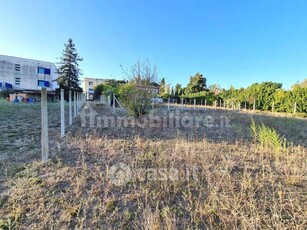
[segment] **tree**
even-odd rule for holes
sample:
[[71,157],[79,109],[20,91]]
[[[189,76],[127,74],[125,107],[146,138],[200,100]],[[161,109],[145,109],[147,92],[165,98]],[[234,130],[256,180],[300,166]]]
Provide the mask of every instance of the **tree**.
[[147,58],[145,61],[138,60],[135,64],[130,67],[130,71],[124,70],[123,71],[124,75],[128,78],[129,82],[133,84],[134,85],[146,87],[151,86],[157,82],[158,78],[157,68],[156,65],[152,66],[150,62]]
[[217,95],[222,91],[221,87],[217,84],[212,84],[214,85],[209,86],[210,91],[211,91],[216,95]]
[[292,84],[292,88],[291,86],[292,90],[294,90],[298,88],[307,88],[307,79],[303,79],[305,80],[301,82],[297,81],[293,86]]
[[179,96],[182,95],[182,88],[181,84],[177,83],[175,86],[175,96]]
[[200,92],[205,91],[206,85],[206,79],[202,74],[198,73],[196,73],[195,76],[191,76],[190,79],[190,81],[187,86],[186,92],[189,93],[196,93]]
[[160,83],[160,95],[163,95],[165,92],[165,78],[162,78],[161,82]]
[[58,77],[56,81],[58,82],[60,88],[65,90],[66,92],[69,90],[80,92],[82,92],[82,88],[79,86],[80,82],[79,75],[83,74],[79,68],[79,64],[78,62],[83,60],[78,54],[72,39],[70,37],[67,44],[64,44],[65,48],[62,52],[62,57],[60,58],[59,67],[57,71],[58,75]]
[[103,83],[99,84],[96,86],[95,85],[93,98],[94,100],[99,99],[102,94],[102,93],[105,89],[105,86]]
[[119,92],[119,96],[124,105],[126,106],[135,117],[138,117],[144,115],[149,111],[151,100],[157,94],[156,89],[159,89],[159,85],[156,83],[158,79],[157,66],[152,66],[149,60],[142,61],[138,60],[128,71],[123,70],[123,72],[129,80],[129,83],[120,87]]
[[110,96],[114,94],[117,94],[119,86],[128,83],[124,80],[121,80],[109,79],[107,80],[106,80],[102,83],[97,85],[94,89],[94,100],[100,98],[100,95],[104,94],[106,96]]
[[260,84],[260,91],[258,97],[260,101],[260,105],[261,109],[266,110],[271,110],[272,106],[272,102],[274,101],[274,93],[275,93],[277,89],[281,89],[282,88],[282,84],[281,83],[269,82],[264,82]]
[[165,94],[170,94],[171,93],[171,89],[170,84],[166,84],[165,89],[164,95]]

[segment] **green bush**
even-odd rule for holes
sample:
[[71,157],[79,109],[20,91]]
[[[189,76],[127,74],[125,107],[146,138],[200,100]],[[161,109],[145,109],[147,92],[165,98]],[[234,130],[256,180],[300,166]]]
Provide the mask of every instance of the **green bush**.
[[8,95],[11,94],[15,91],[11,90],[7,89],[8,90],[4,90],[0,91],[0,98],[5,98],[5,99],[10,96]]
[[151,92],[148,90],[137,87],[135,85],[131,84],[124,84],[126,85],[121,85],[118,89],[118,96],[120,100],[127,109],[129,110],[130,114],[136,117],[139,117],[146,114],[148,112],[150,108],[150,104],[152,96],[153,96]]

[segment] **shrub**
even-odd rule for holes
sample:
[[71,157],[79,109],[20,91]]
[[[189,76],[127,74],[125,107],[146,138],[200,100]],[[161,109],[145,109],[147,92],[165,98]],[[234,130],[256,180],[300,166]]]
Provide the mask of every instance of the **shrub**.
[[126,85],[121,85],[119,88],[118,93],[120,100],[133,116],[138,117],[139,117],[147,113],[150,108],[150,101],[152,96],[148,94],[151,94],[147,90],[143,90],[139,88],[132,84],[124,84]]

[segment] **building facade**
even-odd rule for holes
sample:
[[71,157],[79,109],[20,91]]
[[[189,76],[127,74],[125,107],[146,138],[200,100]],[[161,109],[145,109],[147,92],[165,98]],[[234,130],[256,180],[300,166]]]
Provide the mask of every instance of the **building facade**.
[[115,79],[111,79],[93,78],[84,78],[84,92],[86,95],[86,99],[89,100],[93,100],[94,98],[94,91],[96,86],[100,84],[105,83],[109,81],[116,81]]
[[54,93],[56,88],[58,88],[58,84],[53,80],[57,79],[56,67],[53,63],[49,62],[9,56],[4,55],[0,55],[0,85],[1,89],[11,89],[15,92],[38,93],[42,87],[46,87],[49,94]]
[[104,82],[105,80],[106,79],[92,78],[84,78],[84,92],[86,96],[86,99],[89,100],[93,100],[94,90],[95,87],[100,84]]

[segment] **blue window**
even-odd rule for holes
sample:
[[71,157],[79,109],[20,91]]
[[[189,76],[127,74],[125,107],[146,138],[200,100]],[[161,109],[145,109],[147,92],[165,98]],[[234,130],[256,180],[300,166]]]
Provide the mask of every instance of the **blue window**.
[[50,75],[50,69],[41,67],[38,67],[38,74],[41,74]]
[[50,69],[46,68],[45,67],[45,71],[44,71],[46,75],[50,75]]
[[89,93],[92,94],[94,92],[93,89],[89,89]]
[[38,67],[38,74],[44,74],[44,68],[40,67]]
[[2,88],[2,83],[0,81],[0,88]]
[[49,81],[39,80],[38,81],[38,86],[41,87],[50,87],[50,82]]
[[5,83],[5,88],[12,89],[12,84],[8,83]]

